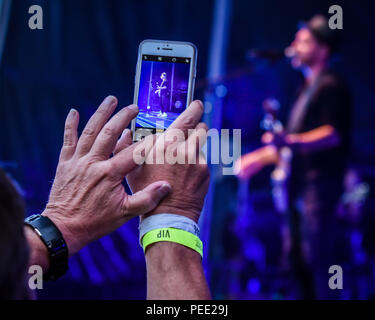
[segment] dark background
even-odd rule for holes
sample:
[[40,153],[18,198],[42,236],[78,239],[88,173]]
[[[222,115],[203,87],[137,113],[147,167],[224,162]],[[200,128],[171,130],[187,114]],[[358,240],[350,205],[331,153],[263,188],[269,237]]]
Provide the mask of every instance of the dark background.
[[[133,98],[134,78],[138,44],[145,39],[157,39],[187,41],[193,42],[198,47],[197,82],[196,98],[203,99],[206,88],[202,83],[206,75],[213,16],[214,1],[191,0],[133,1],[107,0],[57,0],[43,1],[13,0],[7,35],[0,67],[0,160],[5,168],[18,182],[27,202],[27,214],[41,212],[45,206],[53,179],[62,140],[64,120],[70,108],[75,107],[81,114],[80,131],[105,96],[112,94],[119,98],[119,108],[131,103]],[[375,97],[374,64],[375,49],[373,20],[375,7],[364,1],[244,1],[233,0],[227,62],[229,78],[222,82],[228,90],[224,103],[222,128],[242,128],[242,150],[246,152],[258,146],[261,133],[259,123],[263,115],[261,105],[265,97],[276,96],[282,104],[282,116],[287,111],[300,77],[286,61],[249,63],[245,58],[247,49],[258,48],[283,50],[292,40],[299,21],[308,19],[316,13],[327,13],[330,5],[337,4],[343,6],[344,22],[342,55],[338,58],[337,67],[346,78],[353,94],[354,105],[351,164],[371,186],[375,176],[375,114],[374,101]],[[211,232],[215,236],[207,253],[206,269],[215,298],[277,298],[278,289],[267,283],[272,280],[273,268],[278,266],[280,219],[270,205],[269,170],[254,179],[250,188],[255,229],[245,231],[249,244],[246,249],[238,243],[242,238],[233,236],[232,228],[239,220],[236,202],[238,183],[234,177],[221,177],[215,180],[216,189]],[[143,253],[138,244],[137,220],[133,220],[118,231],[87,247],[71,260],[69,273],[63,279],[41,291],[40,298],[100,298],[143,299],[145,295],[145,269]],[[44,30],[30,30],[28,26],[28,8],[35,4],[41,5],[44,13]],[[257,260],[256,266],[248,261]],[[262,280],[265,275],[271,280]]]

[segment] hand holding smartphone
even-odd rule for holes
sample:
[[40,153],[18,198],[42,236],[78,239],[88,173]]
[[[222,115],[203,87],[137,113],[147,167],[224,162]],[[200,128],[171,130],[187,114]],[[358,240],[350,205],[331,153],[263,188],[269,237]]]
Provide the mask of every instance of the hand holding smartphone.
[[139,114],[132,122],[131,127],[134,141],[138,141],[147,135],[162,132],[184,111],[193,99],[196,72],[197,50],[194,44],[186,42],[151,40],[145,40],[139,46],[135,82],[134,103],[138,105],[139,109]]

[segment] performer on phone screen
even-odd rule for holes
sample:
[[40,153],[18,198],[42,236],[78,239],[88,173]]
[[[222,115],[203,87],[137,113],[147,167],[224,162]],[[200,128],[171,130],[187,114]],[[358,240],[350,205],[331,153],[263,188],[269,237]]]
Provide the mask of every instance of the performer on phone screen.
[[159,103],[160,109],[158,116],[163,117],[167,117],[167,113],[166,113],[168,105],[168,86],[169,86],[166,72],[163,72],[160,77],[161,81],[160,82],[157,86],[157,90],[154,92],[158,95],[159,99]]

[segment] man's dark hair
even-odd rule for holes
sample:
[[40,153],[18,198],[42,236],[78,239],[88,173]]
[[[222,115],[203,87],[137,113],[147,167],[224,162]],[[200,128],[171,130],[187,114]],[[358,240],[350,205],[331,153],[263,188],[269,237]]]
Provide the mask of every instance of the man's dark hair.
[[4,171],[0,170],[0,258],[0,299],[22,299],[28,297],[26,287],[26,271],[28,259],[28,247],[25,238],[23,227],[24,212],[25,213],[23,200]]
[[302,23],[301,27],[306,27],[313,35],[316,40],[320,43],[328,46],[332,54],[338,52],[340,45],[341,40],[340,37],[339,30],[334,30],[329,27],[328,19],[322,15],[314,15],[307,23]]

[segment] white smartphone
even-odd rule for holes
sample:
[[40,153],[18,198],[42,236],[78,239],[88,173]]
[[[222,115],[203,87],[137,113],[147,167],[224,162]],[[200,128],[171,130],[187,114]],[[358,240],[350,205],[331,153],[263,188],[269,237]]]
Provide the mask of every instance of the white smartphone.
[[144,40],[139,46],[135,80],[134,102],[139,108],[139,115],[132,121],[131,128],[134,141],[138,141],[147,135],[162,132],[183,112],[193,99],[196,72],[197,50],[194,44],[187,42],[152,40]]

